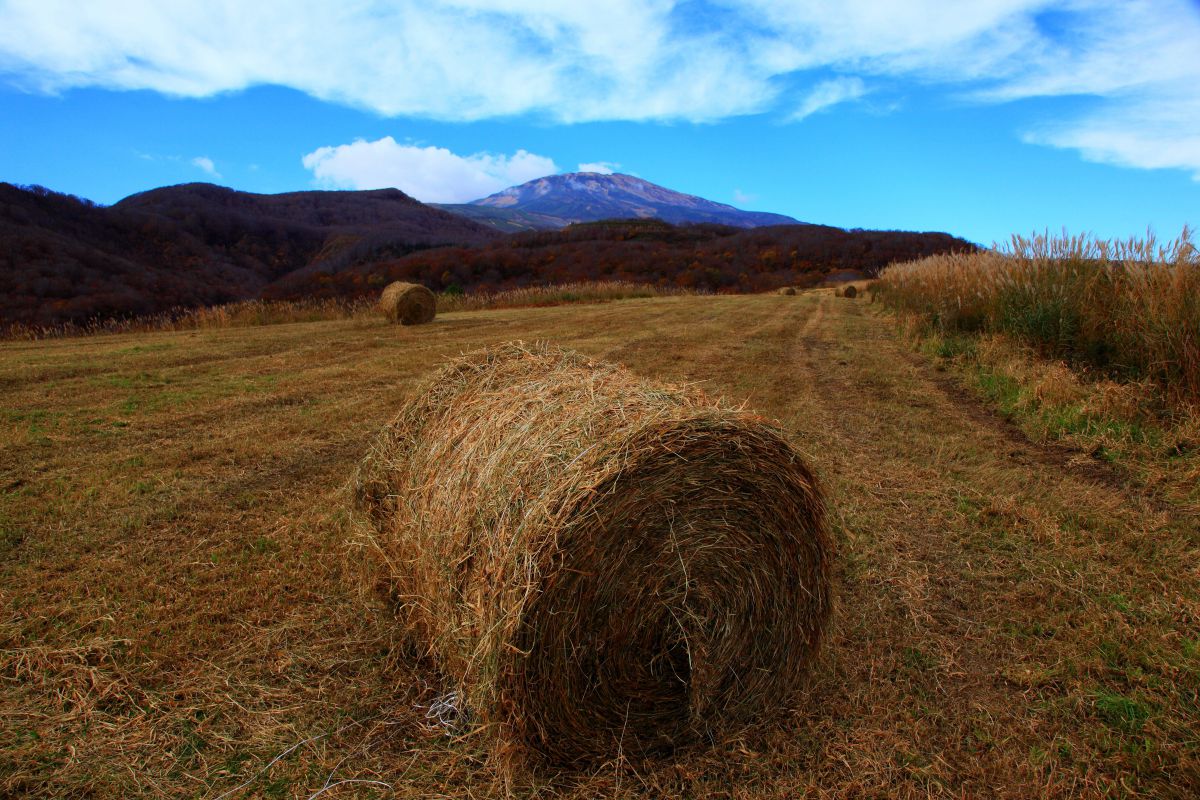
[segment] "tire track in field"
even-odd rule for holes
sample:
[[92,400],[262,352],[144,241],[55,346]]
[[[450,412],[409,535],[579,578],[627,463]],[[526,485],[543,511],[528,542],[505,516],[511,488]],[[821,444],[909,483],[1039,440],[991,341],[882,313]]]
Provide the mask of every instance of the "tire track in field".
[[[814,462],[830,497],[832,523],[839,541],[837,606],[826,659],[815,676],[810,708],[823,710],[800,730],[822,744],[809,765],[811,787],[837,785],[852,775],[866,794],[926,796],[931,784],[942,788],[932,794],[1011,797],[1089,794],[1102,784],[1069,768],[1045,771],[1028,754],[1052,750],[1063,740],[1083,749],[1078,736],[1086,721],[1054,712],[1055,704],[1078,703],[1086,682],[1046,682],[1062,662],[1089,657],[1096,638],[1128,636],[1096,603],[1128,586],[1159,587],[1171,566],[1155,553],[1183,552],[1187,523],[1140,497],[1121,480],[1065,466],[1060,456],[1015,438],[1003,422],[966,391],[947,391],[946,381],[859,303],[814,293],[801,299],[813,309],[779,345],[766,396]],[[1187,604],[1155,621],[1161,632],[1144,637],[1169,635]],[[1069,632],[1050,639],[1019,633],[1046,626]],[[1162,587],[1158,603],[1178,607],[1177,590]],[[904,764],[914,753],[921,763],[922,784]]]
[[[863,317],[861,306],[826,294],[806,295],[764,359],[777,367],[762,372],[767,407],[775,409],[817,468],[830,500],[830,522],[839,541],[838,600],[824,664],[814,676],[812,707],[825,711],[802,726],[824,746],[811,763],[813,785],[843,782],[846,768],[875,790],[897,795],[919,794],[898,765],[910,753],[940,752],[939,777],[959,792],[1019,796],[1041,782],[1027,763],[1027,745],[978,753],[963,748],[979,725],[1008,733],[1022,730],[1021,699],[996,678],[1008,655],[997,652],[986,631],[995,624],[995,609],[960,543],[946,528],[953,506],[953,492],[927,431],[938,429],[969,437],[979,436],[972,417],[942,399],[902,355],[902,347],[879,322]],[[1007,792],[997,789],[1005,783],[1025,787]],[[933,711],[930,704],[957,711]]]

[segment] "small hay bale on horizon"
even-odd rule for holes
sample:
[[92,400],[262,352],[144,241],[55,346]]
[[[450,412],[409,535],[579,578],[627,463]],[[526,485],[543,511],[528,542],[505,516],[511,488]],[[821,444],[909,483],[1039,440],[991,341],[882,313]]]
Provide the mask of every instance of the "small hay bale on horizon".
[[781,295],[785,295],[792,296],[797,294],[795,288],[789,286],[787,287],[782,287],[777,290],[777,294]]
[[858,293],[858,289],[852,284],[847,286],[846,286],[842,293],[842,296],[849,299],[853,299],[857,297]]
[[453,691],[467,732],[484,736],[506,764],[588,765],[623,755],[635,758],[668,753],[681,746],[712,741],[776,717],[795,699],[829,618],[832,542],[826,526],[823,497],[810,470],[777,428],[750,412],[717,403],[696,390],[641,379],[624,368],[544,345],[515,342],[460,357],[419,387],[373,444],[355,476],[355,528],[373,558],[371,579],[393,599],[406,639],[433,658],[446,697]]
[[427,288],[419,284],[397,281],[388,285],[380,295],[379,308],[389,321],[405,325],[425,324],[432,321],[436,315],[436,296]]

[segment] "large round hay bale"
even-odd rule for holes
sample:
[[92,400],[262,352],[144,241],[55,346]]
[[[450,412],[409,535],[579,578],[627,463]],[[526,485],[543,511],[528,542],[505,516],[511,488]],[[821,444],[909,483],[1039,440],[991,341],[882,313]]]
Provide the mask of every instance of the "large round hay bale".
[[822,496],[806,464],[775,427],[754,414],[713,402],[695,390],[642,380],[621,367],[550,347],[512,343],[455,360],[416,391],[370,449],[355,479],[359,525],[381,568],[377,577],[392,595],[411,639],[433,656],[460,717],[495,739],[502,753],[534,755],[558,764],[580,764],[623,754],[651,754],[728,733],[786,710],[818,645],[830,608],[830,539],[825,525]]
[[406,325],[423,324],[433,320],[436,313],[436,298],[430,290],[422,285],[397,281],[390,284],[383,290],[378,307],[390,322]]
[[856,287],[852,284],[845,287],[843,291],[843,297],[847,298],[852,299],[857,297],[858,291]]
[[796,291],[794,287],[783,287],[777,290],[777,294],[782,295],[786,295],[791,296],[796,295]]

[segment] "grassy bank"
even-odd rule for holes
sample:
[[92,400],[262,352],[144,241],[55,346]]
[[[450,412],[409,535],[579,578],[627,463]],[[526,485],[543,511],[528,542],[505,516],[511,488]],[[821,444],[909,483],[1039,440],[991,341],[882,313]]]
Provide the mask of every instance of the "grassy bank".
[[939,335],[1001,333],[1046,355],[1124,381],[1150,380],[1171,403],[1200,402],[1200,256],[1186,228],[1179,238],[1163,244],[1150,235],[1143,239],[1110,242],[1089,237],[1014,237],[1008,246],[980,253],[943,255],[889,267],[881,276],[878,286],[888,307],[910,318],[917,326]]
[[1034,442],[1066,444],[1076,462],[1113,467],[1113,476],[1147,488],[1194,509],[1200,509],[1200,410],[1195,405],[1166,403],[1160,389],[1147,379],[1119,381],[1042,356],[1034,349],[1002,334],[944,334],[926,331],[918,335],[918,346],[943,370],[952,371],[1003,417],[1020,427]]

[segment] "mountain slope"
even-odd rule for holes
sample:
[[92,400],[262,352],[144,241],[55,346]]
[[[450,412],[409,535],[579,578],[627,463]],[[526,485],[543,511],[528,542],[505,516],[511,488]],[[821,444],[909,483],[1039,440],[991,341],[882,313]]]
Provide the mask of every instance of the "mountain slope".
[[498,228],[509,230],[563,227],[574,222],[590,222],[608,219],[657,218],[673,224],[712,223],[748,228],[770,225],[803,224],[791,217],[772,213],[743,211],[728,205],[671,190],[630,175],[590,173],[570,173],[539,178],[467,204],[447,208]]
[[558,216],[535,213],[509,208],[499,208],[469,203],[465,204],[435,204],[438,208],[490,227],[504,234],[544,230],[556,230],[573,223]]
[[157,313],[177,306],[195,306],[256,297],[270,283],[292,273],[314,276],[334,272],[365,260],[393,258],[419,249],[448,244],[470,245],[489,241],[501,235],[493,229],[421,203],[394,189],[368,192],[300,192],[275,195],[251,194],[202,183],[161,188],[132,196],[109,208],[37,187],[26,188],[0,183],[0,322],[45,325],[103,317]]

